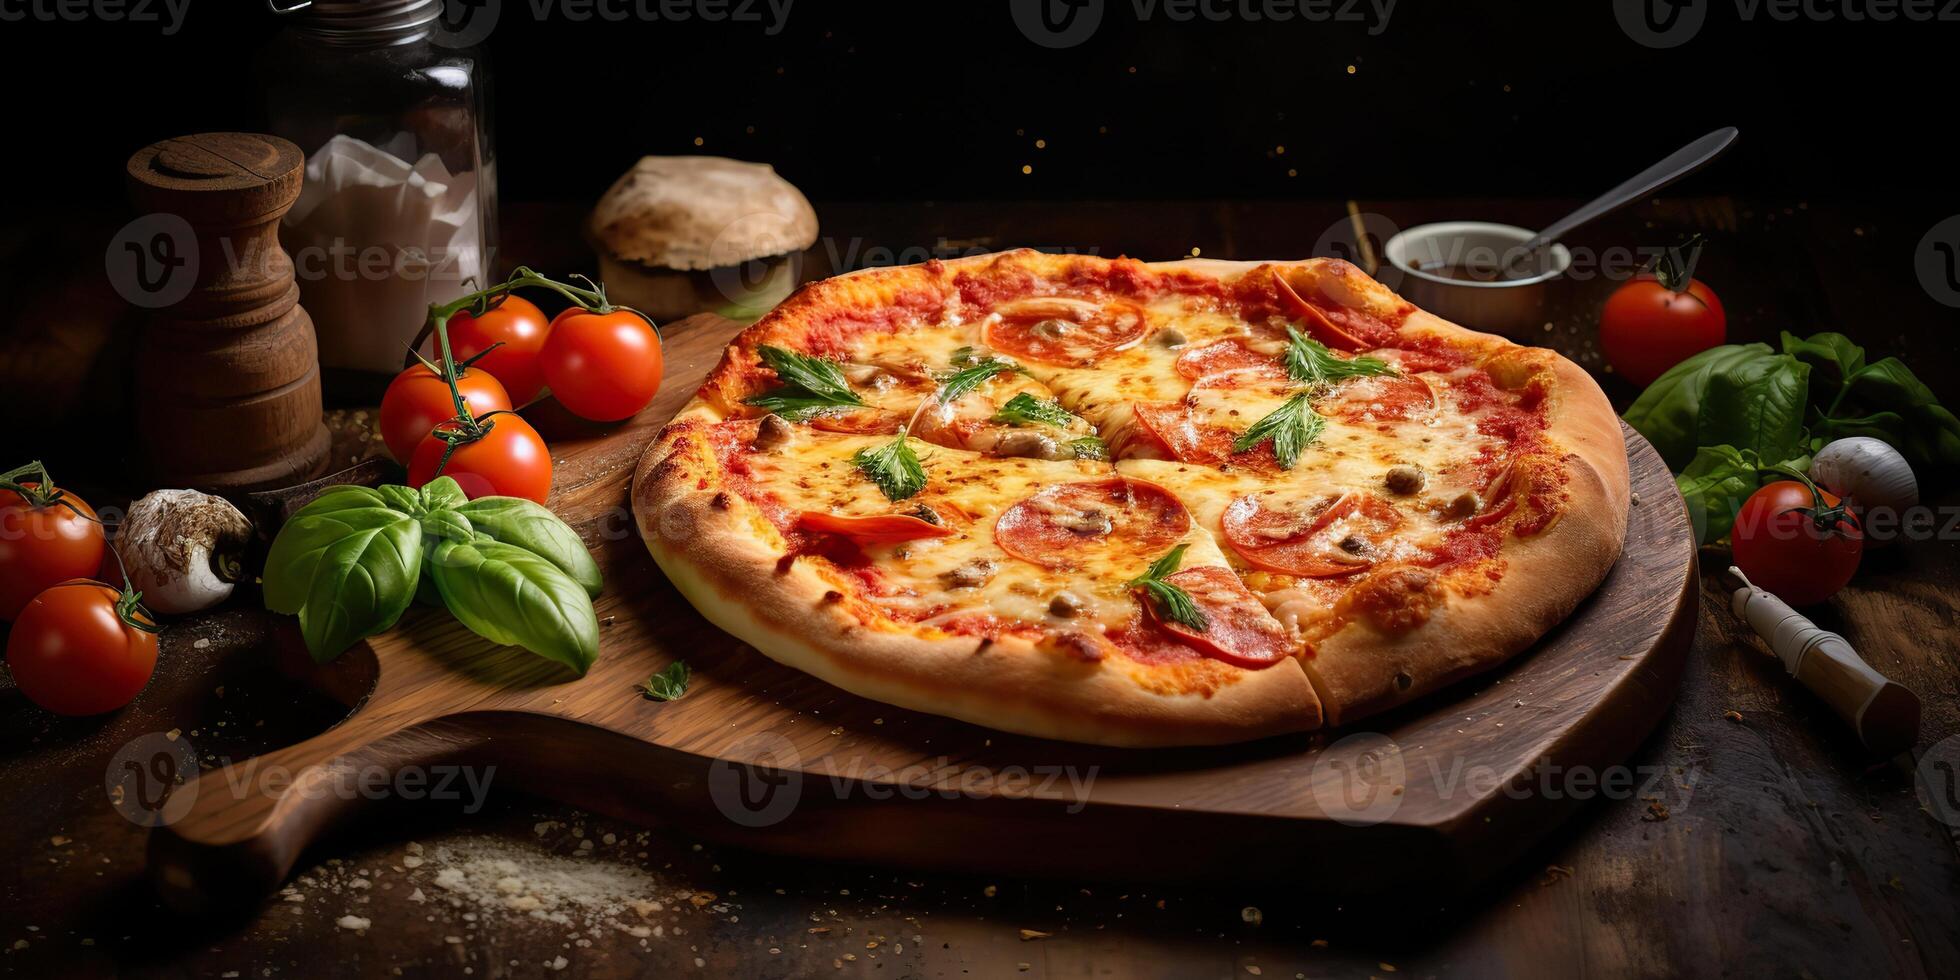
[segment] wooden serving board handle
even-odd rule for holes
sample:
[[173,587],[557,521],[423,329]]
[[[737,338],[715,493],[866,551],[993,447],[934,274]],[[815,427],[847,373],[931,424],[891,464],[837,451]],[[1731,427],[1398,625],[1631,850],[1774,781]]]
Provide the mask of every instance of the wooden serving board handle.
[[[413,767],[434,767],[465,756],[485,739],[469,726],[443,720],[421,721],[385,707],[355,714],[341,724],[305,742],[204,773],[188,788],[189,804],[166,807],[163,816],[174,820],[150,835],[149,868],[160,895],[175,909],[192,915],[245,906],[260,900],[283,880],[308,845],[355,815],[363,805],[389,793],[399,774]],[[187,793],[182,788],[172,795],[172,804]]]

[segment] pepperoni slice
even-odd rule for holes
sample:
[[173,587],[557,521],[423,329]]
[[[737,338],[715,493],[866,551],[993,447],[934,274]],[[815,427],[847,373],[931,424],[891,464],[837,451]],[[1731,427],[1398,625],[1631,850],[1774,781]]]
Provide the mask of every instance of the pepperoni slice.
[[1252,350],[1238,340],[1222,340],[1205,346],[1187,350],[1176,359],[1173,367],[1179,375],[1189,380],[1196,381],[1211,375],[1233,370],[1260,369],[1275,372],[1283,371],[1275,358]]
[[1334,392],[1316,401],[1315,408],[1324,415],[1351,423],[1394,421],[1423,417],[1433,412],[1437,403],[1434,391],[1428,383],[1418,376],[1406,374],[1354,378],[1343,383]]
[[1061,297],[1025,299],[1008,305],[997,319],[989,322],[982,335],[986,346],[1030,361],[1065,366],[1081,365],[1107,353],[1134,345],[1144,336],[1148,326],[1140,308],[1128,302],[1112,300],[1099,302]]
[[1402,523],[1401,514],[1389,503],[1367,494],[1349,493],[1318,510],[1296,511],[1269,505],[1270,496],[1259,493],[1238,498],[1226,509],[1221,522],[1226,541],[1248,564],[1264,570],[1310,578],[1336,577],[1362,571],[1380,560],[1392,534]]
[[1224,371],[1206,376],[1195,383],[1184,401],[1175,403],[1133,403],[1132,409],[1144,429],[1177,461],[1214,465],[1229,463],[1262,472],[1279,472],[1280,468],[1269,441],[1242,453],[1233,451],[1234,442],[1267,412],[1280,406],[1295,391],[1283,375],[1259,368]]
[[1282,312],[1291,318],[1301,321],[1304,333],[1331,348],[1347,351],[1365,350],[1369,345],[1335,322],[1328,313],[1303,298],[1282,276],[1275,274],[1274,278]]
[[997,519],[994,533],[997,544],[1011,556],[1045,567],[1059,568],[1077,565],[1095,554],[1116,554],[1128,557],[1161,554],[1186,533],[1192,523],[1188,511],[1169,491],[1152,483],[1114,477],[1104,480],[1049,486],[1009,507]]
[[813,531],[838,534],[863,543],[884,543],[950,536],[956,533],[950,528],[911,515],[891,514],[852,516],[826,512],[804,511],[798,516],[797,527]]
[[1141,601],[1156,625],[1199,651],[1224,662],[1251,669],[1268,667],[1286,658],[1290,646],[1287,632],[1230,570],[1215,566],[1186,568],[1165,578],[1166,582],[1185,591],[1204,614],[1207,626],[1201,631],[1161,616],[1156,603],[1144,597]]

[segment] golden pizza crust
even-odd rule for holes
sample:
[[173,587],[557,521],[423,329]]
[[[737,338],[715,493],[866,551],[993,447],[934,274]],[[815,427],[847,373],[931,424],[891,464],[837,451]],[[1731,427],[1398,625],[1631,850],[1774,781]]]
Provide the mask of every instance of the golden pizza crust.
[[[1314,692],[1298,662],[1290,659],[1265,670],[1243,670],[1203,661],[1218,686],[1205,692],[1163,694],[1149,688],[1148,668],[1119,657],[1089,662],[1012,637],[990,642],[977,637],[905,630],[848,599],[846,583],[832,581],[818,565],[801,560],[784,566],[769,523],[741,495],[725,491],[712,452],[693,425],[671,424],[640,462],[631,494],[640,532],[668,578],[709,620],[776,660],[868,698],[1012,732],[1064,740],[1137,747],[1227,743],[1320,727],[1320,711]],[[682,419],[712,419],[701,405],[682,411]]]
[[[1565,460],[1565,503],[1559,519],[1532,537],[1505,537],[1502,574],[1493,585],[1470,596],[1431,582],[1443,594],[1419,626],[1389,631],[1357,615],[1303,659],[1256,671],[1217,665],[1202,693],[1158,693],[1146,666],[1118,657],[1087,663],[1014,637],[990,641],[891,622],[812,561],[782,562],[776,531],[741,495],[727,491],[713,454],[699,436],[702,424],[741,414],[757,343],[821,349],[827,315],[901,305],[925,317],[958,301],[960,274],[1048,277],[1099,259],[1022,251],[863,271],[808,285],[735,340],[692,402],[649,449],[636,475],[632,498],[643,538],[668,577],[710,620],[773,658],[866,697],[1023,734],[1112,745],[1151,746],[1228,743],[1347,722],[1398,705],[1502,662],[1550,631],[1596,588],[1618,556],[1625,538],[1629,488],[1625,449],[1617,417],[1592,377],[1554,352],[1522,347],[1415,310],[1402,324],[1403,334],[1432,334],[1476,349],[1501,386],[1517,387],[1534,377],[1550,391],[1548,442]],[[1345,261],[1326,259],[1267,264],[1193,259],[1149,264],[1117,259],[1138,273],[1218,278],[1271,274],[1380,315],[1409,310],[1401,299]]]

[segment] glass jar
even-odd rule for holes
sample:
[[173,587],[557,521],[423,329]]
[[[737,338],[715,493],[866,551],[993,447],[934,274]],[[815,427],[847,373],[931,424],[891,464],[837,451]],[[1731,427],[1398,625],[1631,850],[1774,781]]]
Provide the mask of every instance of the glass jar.
[[449,300],[490,275],[496,235],[496,187],[486,62],[468,35],[486,33],[483,23],[459,32],[443,23],[443,0],[318,0],[306,5],[267,0],[290,24],[260,52],[259,67],[272,132],[295,142],[307,156],[304,189],[282,224],[281,241],[293,258],[303,304],[315,322],[323,368],[390,373],[398,372],[431,303]]

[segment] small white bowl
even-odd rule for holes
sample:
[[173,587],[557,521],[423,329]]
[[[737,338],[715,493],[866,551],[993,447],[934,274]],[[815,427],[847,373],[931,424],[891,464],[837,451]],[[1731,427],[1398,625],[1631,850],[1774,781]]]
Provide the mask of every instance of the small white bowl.
[[1461,325],[1522,340],[1543,323],[1547,282],[1564,273],[1571,265],[1571,254],[1565,246],[1554,244],[1536,259],[1526,258],[1522,276],[1493,281],[1459,279],[1424,270],[1440,265],[1500,265],[1536,232],[1531,230],[1499,223],[1465,221],[1425,224],[1398,232],[1384,244],[1384,258],[1402,273],[1401,292],[1404,298],[1425,310]]

